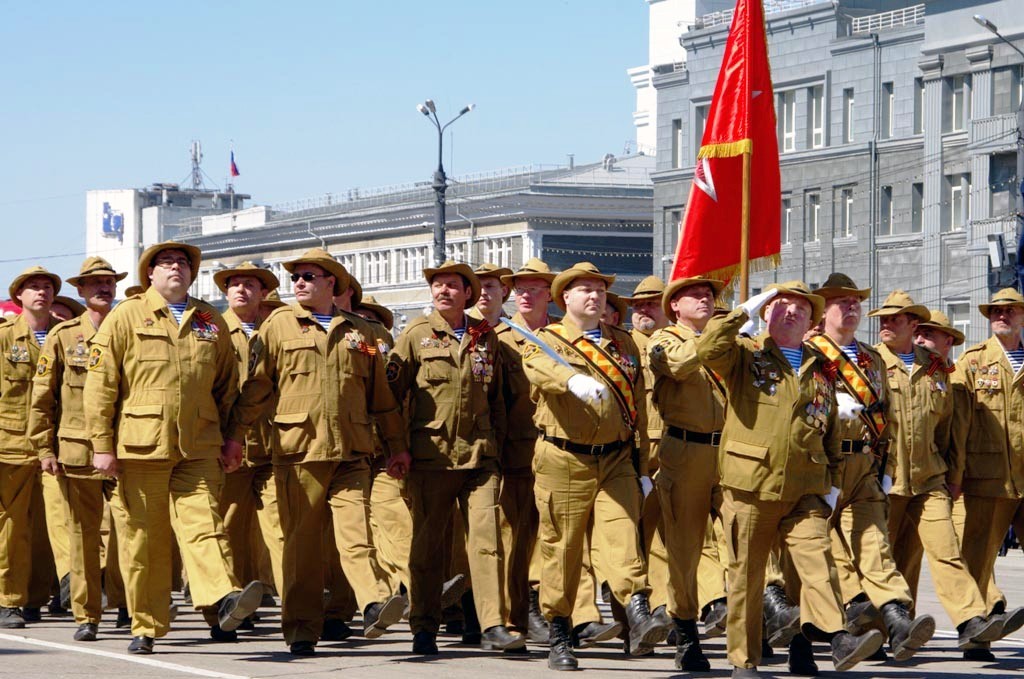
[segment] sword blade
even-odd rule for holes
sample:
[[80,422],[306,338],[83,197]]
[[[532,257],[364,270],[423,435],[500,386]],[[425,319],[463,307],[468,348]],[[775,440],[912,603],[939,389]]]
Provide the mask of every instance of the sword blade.
[[503,322],[521,334],[529,341],[534,344],[544,352],[549,357],[561,365],[572,369],[572,366],[560,355],[552,348],[531,331],[513,322],[507,318],[503,318]]

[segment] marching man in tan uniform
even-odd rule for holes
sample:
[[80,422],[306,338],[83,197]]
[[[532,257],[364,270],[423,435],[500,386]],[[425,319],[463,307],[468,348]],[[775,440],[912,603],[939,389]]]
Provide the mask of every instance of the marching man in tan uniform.
[[54,574],[47,573],[43,564],[33,562],[33,544],[40,536],[33,536],[33,522],[43,520],[42,516],[34,516],[33,497],[40,494],[40,474],[38,457],[27,428],[33,375],[48,331],[58,323],[49,313],[54,296],[61,288],[61,278],[40,266],[33,266],[21,273],[9,287],[10,298],[22,307],[22,313],[14,320],[0,325],[0,628],[24,628],[26,620],[21,609],[30,603],[30,582],[42,579],[48,589]]
[[385,575],[378,565],[369,527],[370,462],[374,447],[371,417],[375,418],[389,451],[405,452],[404,432],[398,407],[386,383],[384,366],[366,320],[337,308],[332,300],[351,284],[347,270],[324,250],[312,249],[285,264],[293,280],[296,303],[276,309],[263,322],[251,349],[250,374],[232,414],[227,450],[238,450],[244,433],[270,412],[274,426],[274,461],[281,523],[284,536],[282,607],[282,631],[293,655],[313,655],[324,625],[323,532],[328,510],[332,513],[334,532],[344,574],[354,590],[363,616],[365,637],[376,638],[400,619],[405,602],[392,594]]
[[624,607],[629,625],[628,647],[632,655],[645,655],[668,636],[668,629],[651,616],[644,560],[636,535],[642,497],[633,460],[634,448],[639,455],[640,474],[646,476],[648,453],[645,390],[638,349],[626,331],[599,321],[606,305],[606,290],[615,277],[601,273],[591,262],[580,262],[557,276],[551,287],[556,304],[567,312],[564,321],[544,327],[538,335],[544,346],[531,343],[524,351],[523,362],[537,405],[535,422],[540,432],[534,458],[535,498],[540,517],[540,549],[544,561],[539,603],[550,624],[550,669],[573,670],[579,665],[570,647],[571,617],[576,603],[588,529],[593,524],[592,538],[603,557],[604,575],[616,600]]
[[[862,304],[870,295],[870,289],[859,289],[850,276],[834,272],[815,293],[825,299],[824,331],[807,341],[833,362],[838,410],[837,432],[841,440],[841,455],[838,466],[841,481],[839,497],[831,520],[833,553],[842,577],[846,565],[853,592],[840,592],[847,603],[864,593],[863,602],[858,601],[847,608],[847,622],[864,624],[850,611],[870,607],[873,613],[881,612],[895,659],[901,661],[910,657],[934,635],[935,621],[931,616],[910,617],[914,604],[912,591],[898,569],[890,547],[885,490],[879,479],[893,428],[887,411],[892,402],[883,359],[875,349],[855,339],[862,316]],[[814,667],[814,660],[806,640],[799,634],[791,645],[790,666]],[[885,486],[891,486],[891,480],[886,477]]]
[[[962,489],[964,498],[965,520],[962,538],[963,557],[980,590],[986,610],[1000,615],[1006,608],[1005,599],[994,581],[994,565],[999,546],[1011,524],[1020,535],[1024,535],[1024,425],[1020,422],[1024,404],[1021,385],[1024,380],[1024,346],[1020,340],[1024,327],[1024,297],[1014,288],[1006,288],[995,293],[989,303],[980,305],[980,312],[989,319],[992,335],[989,339],[964,351],[956,363],[971,401],[969,424],[957,419],[959,431],[953,433],[958,455],[964,455]],[[1022,618],[1021,608],[1008,613],[1002,637],[1020,627]],[[978,648],[979,653],[964,653],[983,661],[991,655]]]
[[[78,276],[69,278],[67,282],[77,287],[78,293],[86,302],[88,310],[82,315],[59,324],[50,334],[39,358],[33,383],[29,430],[44,472],[56,476],[66,506],[70,547],[72,608],[78,628],[74,635],[76,641],[95,641],[102,612],[101,526],[106,500],[113,491],[114,481],[99,474],[92,464],[92,452],[85,424],[83,394],[89,356],[88,343],[112,308],[117,283],[128,275],[114,271],[108,261],[98,257],[89,257],[82,265]],[[118,568],[117,549],[107,549],[106,569],[111,575]]]
[[[268,551],[273,581],[263,584],[274,585],[278,592],[283,592],[282,561],[284,539],[280,522],[276,489],[271,461],[271,430],[269,417],[264,417],[250,430],[245,440],[241,467],[226,476],[220,499],[220,510],[234,559],[235,574],[240,582],[260,579],[257,567],[260,555]],[[250,348],[265,312],[261,311],[262,304],[268,294],[279,286],[279,281],[271,271],[247,261],[236,266],[215,272],[214,282],[227,298],[228,307],[223,314],[234,349],[239,371],[239,388],[243,386],[249,376]],[[263,542],[259,544],[254,530],[257,526]]]
[[195,607],[215,623],[212,635],[233,630],[259,606],[264,588],[256,580],[242,589],[234,576],[229,545],[216,507],[226,471],[234,471],[241,456],[221,455],[222,431],[238,391],[237,363],[224,320],[214,307],[187,295],[200,267],[201,253],[195,246],[168,241],[149,247],[140,258],[138,276],[146,292],[118,303],[91,340],[84,397],[87,432],[92,444],[94,466],[104,475],[119,477],[112,505],[125,529],[126,553],[131,556],[122,566],[132,622],[130,653],[152,653],[154,639],[166,635],[170,625],[171,579],[171,542],[177,537]]
[[697,354],[696,341],[712,316],[715,298],[725,285],[722,281],[698,277],[676,279],[668,284],[661,298],[663,313],[676,323],[652,334],[648,351],[650,367],[654,376],[653,400],[664,421],[664,438],[659,449],[660,469],[655,481],[660,497],[669,572],[669,612],[676,629],[675,669],[691,672],[708,671],[710,666],[701,649],[696,624],[701,609],[698,598],[698,568],[705,542],[709,516],[720,514],[722,498],[717,465],[718,445],[724,420],[725,387],[720,378],[702,366]]
[[[762,608],[766,562],[776,538],[781,542],[786,570],[786,587],[800,603],[803,634],[813,641],[830,641],[835,669],[847,670],[879,649],[883,636],[876,630],[856,636],[846,632],[828,533],[828,518],[838,499],[840,442],[836,425],[835,388],[825,356],[803,343],[803,337],[822,317],[825,299],[811,293],[802,281],[771,285],[726,316],[712,319],[696,343],[699,359],[726,382],[728,406],[720,448],[720,462],[724,523],[729,545],[729,603],[727,639],[728,657],[734,668],[732,677],[756,677],[761,654]],[[738,336],[754,326],[750,319],[770,300],[765,312],[767,332],[754,338]]]
[[410,626],[414,634],[412,652],[423,655],[437,655],[436,635],[441,622],[444,532],[453,508],[457,502],[467,533],[467,548],[477,619],[482,630],[482,647],[487,650],[519,650],[526,645],[522,636],[508,632],[499,500],[500,487],[498,442],[505,438],[506,419],[498,339],[486,321],[470,317],[466,312],[479,298],[480,282],[468,265],[449,261],[438,267],[424,269],[434,307],[432,314],[412,320],[397,340],[388,363],[388,381],[399,403],[407,403],[411,454],[392,455],[387,468],[396,478],[408,475],[406,487],[412,506],[413,538],[410,557],[411,593]]

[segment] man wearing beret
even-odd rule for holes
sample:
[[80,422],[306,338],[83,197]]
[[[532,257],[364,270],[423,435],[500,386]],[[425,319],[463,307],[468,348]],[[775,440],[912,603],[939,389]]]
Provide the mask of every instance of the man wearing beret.
[[[828,358],[802,341],[806,333],[822,319],[825,301],[800,281],[774,284],[724,317],[713,318],[696,343],[699,360],[723,379],[729,396],[720,449],[720,466],[724,524],[729,546],[729,613],[727,635],[728,657],[734,668],[732,677],[756,677],[761,656],[762,608],[766,561],[776,539],[782,544],[786,586],[793,600],[799,600],[803,634],[811,641],[829,641],[836,670],[849,669],[879,649],[883,638],[876,629],[859,636],[846,632],[828,533],[828,518],[838,499],[840,441],[836,424],[834,377],[828,369]],[[752,317],[766,305],[767,331],[753,338],[739,335],[753,329]]]
[[138,276],[145,292],[121,302],[112,310],[91,340],[84,393],[86,426],[93,450],[93,465],[103,474],[119,478],[112,506],[125,527],[126,591],[132,616],[132,640],[127,651],[138,654],[152,654],[154,639],[166,635],[170,628],[171,576],[171,542],[177,537],[194,604],[214,629],[210,635],[232,631],[259,606],[264,587],[255,580],[243,589],[234,575],[230,549],[217,506],[225,471],[234,471],[241,459],[220,453],[228,415],[238,392],[238,367],[223,317],[210,305],[187,295],[200,267],[201,253],[195,246],[169,241],[148,247],[140,256]]

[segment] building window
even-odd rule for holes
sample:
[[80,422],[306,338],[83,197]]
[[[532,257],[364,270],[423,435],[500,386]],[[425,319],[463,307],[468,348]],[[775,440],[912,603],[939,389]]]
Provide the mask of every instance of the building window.
[[947,305],[947,315],[952,326],[964,333],[965,337],[970,338],[970,302],[962,301],[964,302],[949,302]]
[[1021,94],[1022,66],[1018,66],[996,69],[992,71],[993,103],[993,114],[1000,114],[1015,113],[1021,105]]
[[696,106],[694,112],[694,129],[695,133],[694,140],[694,148],[699,151],[702,144],[703,136],[708,116],[709,106]]
[[839,204],[840,222],[839,237],[846,238],[853,236],[853,187],[841,189]]
[[812,148],[820,148],[824,146],[824,90],[822,85],[818,85],[808,89],[808,109],[807,113],[808,123],[808,145]]
[[845,143],[849,143],[853,142],[854,136],[854,92],[853,88],[848,88],[843,90],[843,139]]
[[778,142],[781,153],[795,151],[795,91],[791,90],[777,94],[778,123]]
[[401,282],[414,282],[419,281],[422,277],[422,271],[425,267],[426,263],[427,247],[422,245],[421,247],[407,248],[400,251],[399,258],[399,273]]
[[945,78],[943,110],[943,132],[950,132],[963,131],[971,116],[971,99],[970,94],[971,82],[970,75],[958,75]]
[[883,139],[889,139],[893,137],[894,129],[894,86],[892,82],[882,83],[881,94],[881,128],[880,132]]
[[820,194],[816,192],[811,193],[807,193],[805,202],[806,212],[806,221],[805,242],[815,242],[819,241],[820,231]]
[[495,239],[488,239],[484,244],[484,261],[495,264],[502,267],[511,267],[512,238],[497,238]]
[[1016,154],[1002,153],[989,155],[989,166],[990,209],[989,214],[994,217],[1001,217],[1011,214],[1014,210],[1017,183],[1016,178]]
[[789,244],[791,241],[792,209],[792,198],[783,198],[782,202],[781,217],[780,221],[781,225],[781,244]]
[[923,78],[915,78],[914,83],[914,107],[913,134],[922,134],[924,130],[923,122],[925,101],[925,88]]
[[967,222],[970,218],[971,202],[971,178],[969,173],[947,176],[948,194],[948,200],[944,207],[947,213],[943,220],[943,231],[959,231],[964,229]]
[[390,258],[390,251],[375,251],[366,253],[362,257],[365,263],[365,271],[364,282],[368,285],[377,285],[386,284],[388,281]]
[[458,262],[466,262],[466,243],[462,242],[458,243],[452,243],[450,242],[446,244],[446,259]]
[[879,235],[893,235],[893,220],[894,216],[893,209],[893,201],[892,186],[882,186],[880,191],[879,222]]
[[911,227],[911,233],[921,233],[923,230],[923,218],[924,202],[923,198],[924,188],[924,183],[912,183]]
[[683,146],[682,127],[682,119],[672,119],[672,157],[671,155],[672,168],[680,168],[683,166],[682,161]]

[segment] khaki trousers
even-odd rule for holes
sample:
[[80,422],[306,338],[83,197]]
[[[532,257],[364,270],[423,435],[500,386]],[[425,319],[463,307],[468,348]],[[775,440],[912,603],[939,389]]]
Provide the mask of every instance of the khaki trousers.
[[31,512],[33,495],[39,483],[40,470],[37,465],[13,465],[0,462],[0,607],[21,607],[29,603],[29,585],[30,575],[33,571],[32,554],[32,539],[33,535]]
[[[91,467],[72,467],[64,466],[64,474],[56,477],[67,513],[66,520],[69,530],[71,600],[73,613],[77,624],[89,623],[98,624],[102,615],[103,573],[101,530],[106,499],[116,484],[113,479],[105,480],[97,476]],[[116,553],[112,551],[107,553],[115,556],[111,565],[114,571],[118,569]]]
[[100,528],[101,544],[101,562],[104,566],[103,577],[103,584],[108,609],[127,608],[127,601],[122,573],[120,565],[122,552],[123,539],[119,541],[117,537],[118,530],[124,535],[124,527],[115,528],[110,502],[116,483],[112,483],[109,492],[105,493],[106,499],[103,510]]
[[241,582],[246,583],[260,578],[259,565],[264,552],[268,552],[272,578],[272,583],[277,591],[281,593],[283,586],[282,561],[284,546],[284,539],[280,521],[276,485],[273,476],[273,464],[245,465],[226,476],[219,503],[219,509],[224,521],[224,526],[234,559],[235,576]]
[[459,521],[466,531],[466,537],[462,538],[457,527],[452,530],[451,552],[455,552],[460,544],[464,545],[478,619],[482,630],[507,623],[508,612],[505,597],[505,556],[501,538],[499,497],[501,480],[496,472],[488,469],[454,470],[417,470],[414,466],[407,478],[406,488],[410,502],[413,529],[409,563],[411,608],[410,627],[414,633],[422,630],[436,634],[441,624],[441,591],[445,575],[445,542],[441,537],[452,522],[453,507],[458,506]]
[[830,518],[832,551],[838,572],[842,601],[848,603],[863,590],[876,608],[890,602],[898,602],[912,608],[914,599],[909,586],[894,560],[890,540],[890,528],[892,524],[887,522],[887,499],[877,479],[877,472],[872,455],[856,453],[847,455],[839,462],[842,485],[836,509]]
[[735,667],[753,668],[760,664],[763,620],[763,596],[768,558],[777,537],[794,575],[786,580],[787,592],[800,602],[802,625],[810,625],[826,634],[842,631],[845,620],[838,594],[837,576],[831,553],[828,519],[830,511],[822,496],[806,495],[796,501],[768,501],[759,499],[755,493],[725,488],[723,494],[723,520],[729,551],[729,589],[727,633],[728,658]]
[[334,528],[334,517],[328,512],[323,532],[323,570],[327,595],[323,608],[323,619],[328,620],[336,619],[350,622],[354,617],[359,605],[354,591],[346,576],[341,563],[341,554],[337,546]]
[[698,605],[701,610],[713,602],[727,597],[726,587],[727,571],[727,556],[728,552],[720,516],[714,517],[708,516],[703,545],[697,568],[697,587]]
[[43,493],[42,472],[38,466],[33,466],[37,479],[33,486],[30,511],[31,535],[31,567],[29,577],[27,607],[39,608],[47,605],[52,595],[58,593],[57,576],[53,550],[49,539],[46,516],[47,508]]
[[916,600],[920,576],[922,552],[927,554],[932,578],[937,596],[954,624],[958,625],[976,616],[984,616],[987,612],[984,599],[961,554],[951,515],[952,501],[945,488],[910,497],[890,494],[889,526],[893,541],[897,568],[908,577],[912,596]]
[[409,559],[412,537],[412,518],[404,488],[404,483],[389,476],[383,468],[374,475],[370,499],[370,518],[373,537],[377,550],[377,558],[388,579],[390,591],[398,594],[401,585],[410,586]]
[[542,611],[547,619],[571,616],[576,605],[587,535],[591,522],[595,571],[607,582],[616,601],[625,606],[634,594],[649,591],[639,532],[641,492],[629,449],[605,456],[578,455],[564,451],[539,438],[534,459],[535,497],[540,519],[540,543],[543,559],[540,599]]
[[218,509],[218,499],[225,476],[216,458],[179,460],[121,460],[122,474],[117,485],[112,503],[116,523],[125,527],[125,558],[122,563],[129,609],[132,616],[132,635],[158,638],[166,635],[170,628],[169,611],[171,596],[172,542],[177,541],[189,582],[193,604],[197,610],[214,606],[224,596],[241,588],[234,576],[231,552]]
[[58,579],[62,578],[71,571],[70,543],[66,501],[62,492],[60,476],[47,473],[41,473],[41,483],[45,512],[46,528],[49,544],[52,552],[56,575]]
[[698,594],[698,569],[706,543],[705,536],[710,519],[721,512],[722,492],[718,483],[717,450],[714,446],[683,441],[673,436],[663,438],[660,450],[661,467],[655,485],[661,500],[661,514],[664,525],[665,544],[668,556],[669,592],[668,612],[674,618],[696,621],[702,608]]
[[1024,536],[1024,501],[1017,499],[974,496],[964,494],[965,517],[962,544],[962,553],[970,573],[974,578],[984,598],[986,609],[991,612],[998,603],[1005,603],[1005,598],[995,583],[994,567],[998,550],[1011,524],[1018,536]]
[[372,540],[369,515],[370,469],[366,457],[344,462],[308,462],[292,465],[278,465],[275,470],[281,524],[284,536],[282,609],[282,630],[288,645],[300,641],[318,642],[324,618],[324,528],[327,524],[329,507],[341,567],[355,594],[360,611],[375,602],[381,602],[389,596],[385,575],[377,564],[375,547]]
[[530,568],[537,541],[539,521],[534,494],[534,479],[531,471],[527,469],[506,473],[502,476],[499,502],[502,512],[501,526],[503,547],[506,555],[506,582],[510,624],[515,631],[527,631],[529,615]]

